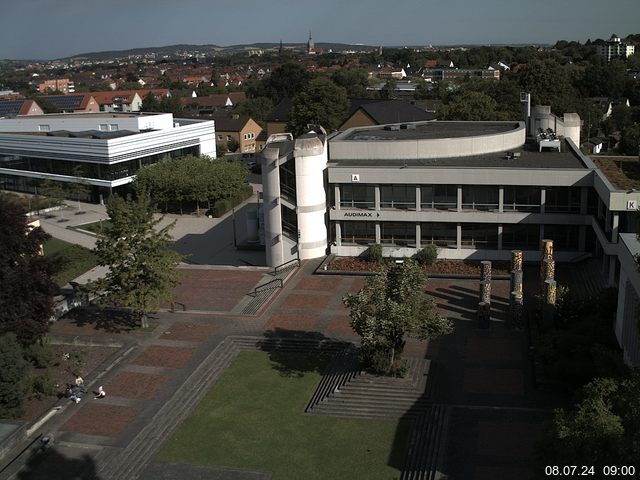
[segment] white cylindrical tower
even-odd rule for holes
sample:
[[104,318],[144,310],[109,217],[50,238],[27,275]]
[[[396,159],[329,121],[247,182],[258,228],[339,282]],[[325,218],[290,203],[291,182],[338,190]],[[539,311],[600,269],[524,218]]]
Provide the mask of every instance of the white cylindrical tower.
[[276,266],[284,263],[284,256],[282,234],[282,219],[280,201],[280,176],[278,163],[279,159],[280,150],[276,145],[272,146],[266,145],[260,156],[262,172],[263,194],[264,238],[266,255],[266,261],[268,266]]
[[325,222],[326,206],[326,194],[324,186],[324,171],[327,166],[327,159],[326,136],[310,135],[296,139],[294,151],[296,175],[296,193],[298,232],[298,252],[301,260],[321,257],[326,254],[327,242],[327,231]]

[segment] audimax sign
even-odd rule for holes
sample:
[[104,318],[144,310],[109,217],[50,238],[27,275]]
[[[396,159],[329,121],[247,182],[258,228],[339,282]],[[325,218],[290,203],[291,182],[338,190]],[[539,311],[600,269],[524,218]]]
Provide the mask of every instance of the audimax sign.
[[376,212],[350,212],[345,212],[343,216],[344,217],[359,217],[370,218],[374,218],[374,213],[375,213],[376,217],[376,218],[380,216],[380,214]]

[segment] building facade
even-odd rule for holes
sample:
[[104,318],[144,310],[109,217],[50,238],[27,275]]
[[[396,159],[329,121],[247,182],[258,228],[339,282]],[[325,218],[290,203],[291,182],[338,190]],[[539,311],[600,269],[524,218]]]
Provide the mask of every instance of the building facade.
[[155,163],[166,157],[176,158],[189,154],[215,156],[215,127],[212,121],[200,120],[174,119],[171,114],[97,114],[83,114],[47,115],[0,119],[0,185],[5,189],[36,193],[39,185],[46,179],[67,183],[82,182],[90,187],[89,200],[96,201],[106,198],[116,189],[126,190],[127,186],[132,183],[139,168]]
[[625,59],[634,54],[635,50],[634,45],[628,44],[622,41],[617,35],[613,34],[605,44],[601,45],[597,45],[597,54],[604,59],[607,63],[617,58]]

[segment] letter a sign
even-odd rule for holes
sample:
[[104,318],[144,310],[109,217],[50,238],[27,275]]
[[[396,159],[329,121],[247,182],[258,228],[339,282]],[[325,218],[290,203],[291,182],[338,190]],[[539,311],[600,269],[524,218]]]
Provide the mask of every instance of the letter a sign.
[[351,174],[351,181],[354,182],[360,182],[360,178],[359,174]]

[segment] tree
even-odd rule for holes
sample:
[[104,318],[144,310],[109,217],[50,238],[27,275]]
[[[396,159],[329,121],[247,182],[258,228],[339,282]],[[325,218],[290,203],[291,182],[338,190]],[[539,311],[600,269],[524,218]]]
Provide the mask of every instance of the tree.
[[320,77],[311,81],[306,89],[299,93],[294,99],[290,114],[290,119],[287,127],[295,136],[305,133],[308,124],[322,125],[328,131],[333,131],[338,127],[348,109],[348,101],[345,89],[336,85],[328,78]]
[[248,95],[253,98],[260,97],[267,97],[271,99],[274,105],[278,104],[283,98],[292,98],[299,92],[305,89],[311,78],[311,74],[305,70],[302,66],[294,63],[286,63],[273,70],[269,76],[252,85],[248,91]]
[[40,227],[32,229],[28,226],[24,212],[19,206],[4,197],[0,197],[0,271],[0,334],[11,332],[16,334],[19,341],[26,345],[33,342],[48,330],[49,320],[53,314],[53,296],[58,293],[58,288],[52,278],[59,270],[61,266],[59,259],[39,255],[42,245],[49,237]]
[[84,178],[86,174],[84,169],[81,165],[77,165],[79,166],[74,167],[72,175],[76,177],[76,181],[69,184],[68,189],[70,194],[75,197],[78,203],[78,211],[80,211],[80,201],[90,193],[90,188],[85,178]]
[[143,98],[141,106],[141,111],[146,112],[156,112],[160,110],[160,103],[156,96],[153,92],[150,92]]
[[270,98],[264,97],[259,97],[255,98],[250,98],[239,104],[236,108],[237,113],[248,116],[261,125],[264,126],[266,120],[274,105]]
[[640,460],[640,397],[637,393],[640,388],[640,371],[635,369],[622,378],[599,378],[586,385],[583,390],[582,400],[570,411],[560,409],[556,411],[555,417],[538,449],[539,463],[549,465],[557,461],[566,464],[612,465],[617,463],[637,465]]
[[355,295],[350,294],[343,298],[343,303],[350,309],[351,327],[362,338],[361,357],[366,366],[379,373],[392,373],[397,366],[397,359],[404,349],[405,336],[422,340],[451,333],[453,329],[451,322],[435,312],[435,302],[424,294],[426,277],[413,260],[405,260],[403,264],[390,267],[384,266],[376,276],[369,278],[364,288]]
[[640,122],[626,128],[622,132],[622,137],[620,142],[618,148],[621,154],[633,156],[640,155]]
[[49,199],[51,205],[57,206],[61,205],[65,197],[65,189],[61,183],[56,181],[45,179],[41,184],[39,189],[39,193],[43,196]]
[[98,236],[95,252],[99,260],[99,265],[110,267],[106,276],[90,284],[89,289],[99,296],[100,303],[128,307],[137,315],[143,328],[148,327],[147,316],[159,308],[160,302],[171,297],[171,289],[177,285],[177,272],[175,268],[181,260],[181,255],[167,248],[171,238],[169,234],[175,222],[161,229],[156,228],[162,219],[154,219],[148,194],[142,191],[136,200],[124,199],[116,195],[111,197],[107,207],[110,222]]
[[24,412],[24,404],[26,396],[30,389],[28,373],[28,364],[23,356],[23,350],[14,333],[5,333],[0,338],[0,418],[13,418],[21,416]]
[[438,114],[439,119],[446,120],[474,121],[483,120],[497,120],[496,108],[497,104],[492,98],[485,93],[465,90],[454,96],[448,104],[442,106]]
[[331,80],[337,85],[344,88],[350,98],[357,97],[365,97],[368,95],[367,88],[369,83],[368,80],[368,74],[366,70],[361,68],[343,68],[331,74]]

